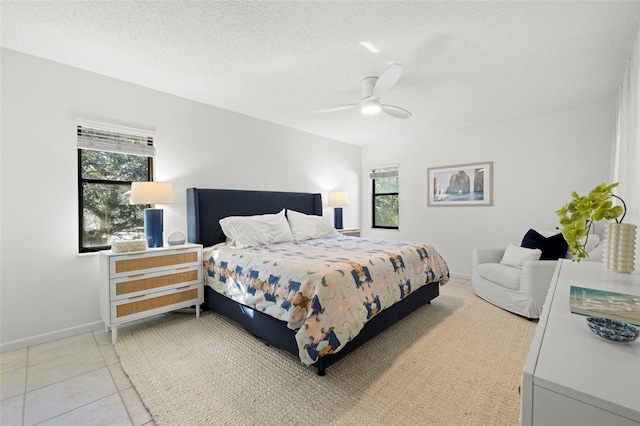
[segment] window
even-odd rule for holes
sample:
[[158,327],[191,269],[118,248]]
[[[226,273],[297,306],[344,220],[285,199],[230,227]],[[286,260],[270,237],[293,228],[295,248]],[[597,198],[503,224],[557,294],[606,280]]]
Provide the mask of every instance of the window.
[[398,229],[399,225],[399,189],[398,166],[392,166],[390,167],[378,168],[370,171],[370,176],[372,183],[372,223],[374,228]]
[[85,126],[77,126],[78,152],[79,235],[79,252],[88,252],[109,249],[113,240],[143,238],[143,214],[145,206],[130,204],[131,181],[152,181],[153,137],[148,134],[136,134],[135,130],[110,126],[101,126],[97,128]]

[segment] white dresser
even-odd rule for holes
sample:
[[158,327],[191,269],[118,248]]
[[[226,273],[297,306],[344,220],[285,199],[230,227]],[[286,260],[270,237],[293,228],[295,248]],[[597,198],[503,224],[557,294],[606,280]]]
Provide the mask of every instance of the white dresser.
[[174,310],[191,306],[196,306],[196,314],[198,318],[203,298],[202,245],[186,243],[182,245],[154,248],[141,251],[126,253],[101,252],[100,268],[102,280],[100,292],[100,312],[107,332],[111,329],[113,345],[116,343],[118,326],[127,322]]
[[572,262],[568,260],[559,260],[534,337],[524,370],[522,381],[521,425],[608,425],[640,425],[640,339],[630,343],[616,343],[605,340],[592,333],[586,323],[586,317],[570,313],[570,285],[640,296],[640,273],[622,274],[606,271],[601,262]]

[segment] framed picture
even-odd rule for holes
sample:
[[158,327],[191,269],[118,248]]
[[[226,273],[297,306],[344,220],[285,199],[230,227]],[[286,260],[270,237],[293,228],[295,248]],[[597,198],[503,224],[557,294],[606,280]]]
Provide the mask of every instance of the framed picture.
[[493,161],[488,162],[464,164],[442,167],[428,168],[428,206],[489,206],[493,205],[492,182]]

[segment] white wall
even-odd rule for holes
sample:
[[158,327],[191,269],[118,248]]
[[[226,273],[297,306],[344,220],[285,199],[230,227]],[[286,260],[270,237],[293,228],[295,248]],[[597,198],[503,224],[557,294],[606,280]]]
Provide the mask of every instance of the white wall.
[[[191,187],[322,192],[325,200],[328,190],[343,189],[349,191],[351,205],[345,211],[345,227],[359,227],[361,148],[302,132],[12,51],[2,48],[1,75],[1,179],[0,350],[7,350],[100,328],[98,297],[99,280],[97,254],[78,255],[78,225],[76,119],[81,118],[137,127],[155,128],[157,153],[155,164],[156,181],[173,181],[177,203],[165,206],[165,237],[176,229],[186,234],[186,188]],[[327,208],[324,215],[332,218],[332,210]]]
[[[62,65],[3,49],[1,67],[1,130],[0,183],[1,187],[0,228],[0,350],[7,350],[103,327],[98,315],[98,255],[78,255],[76,119],[81,118],[156,129],[157,156],[155,160],[156,179],[174,182],[176,204],[165,206],[165,236],[178,229],[186,234],[186,187],[311,191],[327,192],[335,188],[349,191],[350,205],[344,209],[346,227],[362,227],[364,236],[421,241],[433,244],[442,253],[455,275],[470,275],[471,250],[475,247],[503,247],[509,242],[518,243],[529,227],[544,229],[556,227],[555,211],[567,201],[572,190],[584,192],[609,177],[611,144],[615,114],[615,101],[537,116],[425,136],[420,143],[399,142],[362,149]],[[427,167],[494,160],[494,205],[490,207],[427,207]],[[400,164],[400,231],[372,230],[368,171],[373,165]],[[331,217],[331,208],[324,215]]]
[[[601,104],[438,134],[426,135],[421,143],[391,143],[363,149],[362,172],[362,217],[363,235],[382,238],[403,239],[426,242],[436,247],[445,258],[453,274],[470,277],[472,249],[476,247],[505,247],[510,242],[520,244],[525,232],[530,228],[552,230],[558,225],[555,211],[568,201],[573,190],[584,194],[600,182],[609,180],[610,163],[615,117],[615,104],[613,100]],[[485,161],[494,161],[493,187],[494,193],[493,206],[473,207],[427,207],[427,168]],[[371,167],[398,162],[400,166],[400,229],[396,231],[371,229],[370,191],[367,174]]]

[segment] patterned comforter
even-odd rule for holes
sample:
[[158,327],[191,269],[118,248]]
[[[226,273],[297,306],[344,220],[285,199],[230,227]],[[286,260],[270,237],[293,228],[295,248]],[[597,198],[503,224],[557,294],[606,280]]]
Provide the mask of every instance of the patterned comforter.
[[416,243],[339,236],[329,238],[240,249],[230,247],[223,243],[205,249],[204,258],[208,284],[212,289],[237,301],[286,322],[289,328],[297,331],[296,336],[300,358],[305,365],[310,365],[323,355],[337,352],[358,334],[367,321],[384,309],[405,298],[413,291],[430,282],[446,283],[449,279],[449,271],[446,262],[432,246]]

